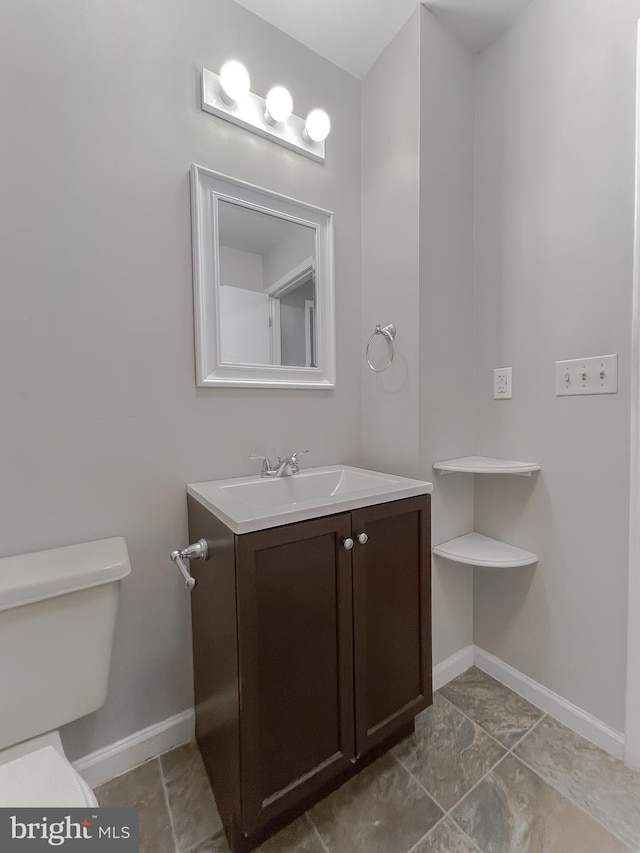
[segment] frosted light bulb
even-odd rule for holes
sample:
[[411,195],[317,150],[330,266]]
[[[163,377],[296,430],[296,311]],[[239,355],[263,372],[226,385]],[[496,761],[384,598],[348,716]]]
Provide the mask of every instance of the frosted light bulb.
[[308,114],[305,125],[304,133],[309,140],[320,143],[325,140],[330,131],[330,121],[329,117],[325,111],[321,109],[314,109]]
[[291,116],[293,109],[293,103],[291,95],[287,89],[281,86],[274,86],[268,93],[266,99],[266,108],[265,117],[268,122],[272,123],[285,121]]
[[223,65],[220,73],[221,93],[222,99],[229,105],[246,97],[250,90],[250,77],[248,72],[244,65],[238,61],[234,60],[230,60]]

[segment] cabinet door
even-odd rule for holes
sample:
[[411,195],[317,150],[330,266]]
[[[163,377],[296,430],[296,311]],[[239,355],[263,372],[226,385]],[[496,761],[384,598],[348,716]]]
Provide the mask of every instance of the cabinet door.
[[349,766],[354,754],[352,608],[351,552],[345,549],[342,542],[350,536],[350,515],[343,514],[236,537],[237,554],[241,748],[241,777],[244,833],[250,833],[297,802]]
[[[383,740],[432,702],[431,667],[430,524],[430,497],[426,496],[365,508],[352,513],[354,547],[353,564],[356,748],[358,756]],[[363,533],[369,538],[366,544],[360,544],[356,536]]]

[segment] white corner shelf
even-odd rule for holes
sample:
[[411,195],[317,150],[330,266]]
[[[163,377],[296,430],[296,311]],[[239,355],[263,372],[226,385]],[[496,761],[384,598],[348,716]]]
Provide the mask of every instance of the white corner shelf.
[[433,469],[440,474],[456,473],[491,474],[507,474],[530,477],[532,473],[540,470],[540,465],[536,463],[477,456],[470,456],[440,461],[433,464]]
[[474,566],[500,568],[513,568],[526,566],[535,563],[538,559],[535,554],[500,541],[477,533],[472,532],[441,544],[433,548],[433,554],[455,562]]

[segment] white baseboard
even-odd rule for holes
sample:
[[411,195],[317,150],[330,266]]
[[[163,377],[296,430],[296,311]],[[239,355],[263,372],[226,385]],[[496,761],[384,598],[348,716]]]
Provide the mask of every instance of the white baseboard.
[[[593,716],[489,653],[473,645],[468,645],[433,667],[433,690],[439,689],[474,665],[506,686],[549,715],[617,758],[624,758],[625,740],[623,733],[611,728]],[[140,731],[109,746],[88,755],[74,762],[74,766],[92,788],[96,787],[173,748],[193,740],[195,733],[195,714],[192,708]]]
[[73,765],[92,788],[96,787],[173,748],[193,740],[195,733],[195,716],[193,708],[144,729],[109,746],[92,753],[72,763]]
[[480,669],[552,717],[617,758],[624,758],[625,746],[624,734],[608,726],[598,719],[484,650],[475,646],[475,665]]
[[474,646],[470,645],[463,648],[435,666],[434,665],[432,674],[434,691],[439,689],[474,665]]

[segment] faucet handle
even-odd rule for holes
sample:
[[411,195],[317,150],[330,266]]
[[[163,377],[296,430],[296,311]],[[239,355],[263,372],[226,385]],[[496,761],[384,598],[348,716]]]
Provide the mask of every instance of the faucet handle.
[[308,449],[303,451],[297,451],[291,454],[289,458],[289,462],[293,473],[299,473],[299,463],[298,456],[305,453],[309,453]]
[[268,457],[261,455],[250,455],[248,458],[251,460],[262,460],[262,473],[263,475],[272,469],[272,464]]

